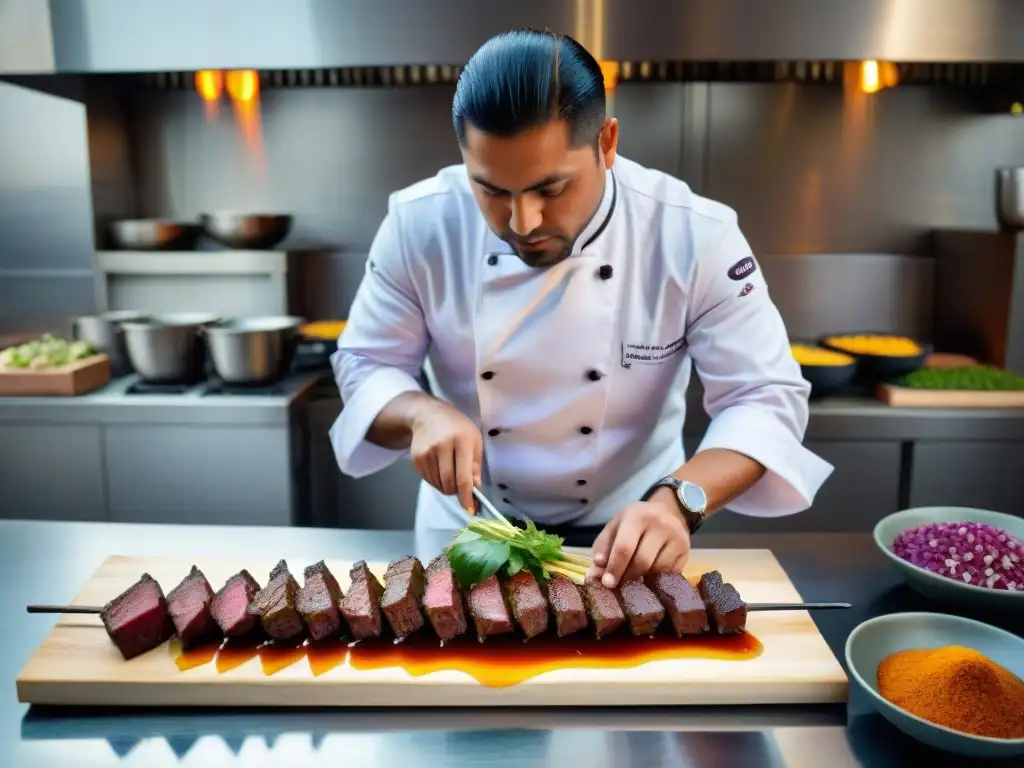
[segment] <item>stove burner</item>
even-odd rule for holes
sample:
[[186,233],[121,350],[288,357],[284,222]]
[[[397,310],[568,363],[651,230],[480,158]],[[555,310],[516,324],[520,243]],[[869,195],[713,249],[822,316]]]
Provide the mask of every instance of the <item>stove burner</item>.
[[126,394],[183,394],[187,392],[192,388],[193,384],[178,382],[150,382],[139,380],[132,384],[125,390]]
[[218,379],[211,379],[206,385],[203,395],[221,395],[225,394],[232,395],[257,396],[280,396],[285,394],[284,390],[279,383],[260,384],[254,385],[230,384]]

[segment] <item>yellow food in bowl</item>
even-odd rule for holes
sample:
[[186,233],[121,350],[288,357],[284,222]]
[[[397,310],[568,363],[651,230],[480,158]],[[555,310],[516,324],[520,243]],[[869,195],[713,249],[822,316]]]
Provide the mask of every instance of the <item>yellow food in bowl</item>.
[[346,321],[319,321],[304,325],[300,329],[301,334],[309,338],[313,338],[334,341],[338,339],[346,326]]
[[826,339],[828,345],[849,353],[855,354],[900,357],[913,357],[921,354],[923,350],[920,345],[911,339],[905,337],[880,335],[866,335],[837,336]]
[[802,366],[833,366],[837,367],[849,365],[855,362],[853,357],[839,352],[804,344],[791,344],[791,350],[795,360]]

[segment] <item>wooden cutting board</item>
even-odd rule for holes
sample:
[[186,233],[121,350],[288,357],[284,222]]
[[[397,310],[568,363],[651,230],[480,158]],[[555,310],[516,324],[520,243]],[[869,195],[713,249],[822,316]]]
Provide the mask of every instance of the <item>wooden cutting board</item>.
[[106,385],[111,380],[111,368],[109,358],[106,354],[101,353],[70,364],[50,369],[33,370],[13,368],[0,368],[0,396],[74,396],[93,391]]
[[1005,409],[1024,408],[1024,391],[979,391],[920,389],[896,386],[891,384],[881,384],[878,391],[879,398],[888,405],[895,407],[920,408],[996,408]]
[[[178,667],[176,639],[126,663],[108,638],[97,615],[62,615],[15,680],[20,702],[60,705],[164,706],[396,706],[594,706],[782,704],[845,702],[848,678],[806,611],[750,613],[747,630],[761,647],[751,659],[722,650],[716,659],[698,645],[680,641],[668,650],[674,657],[640,663],[635,656],[618,659],[618,666],[598,665],[588,669],[587,651],[566,651],[564,657],[547,664],[548,670],[522,682],[497,687],[459,669],[426,670],[355,662],[352,655],[327,662],[298,650],[289,658],[276,655],[268,661],[256,653],[221,665],[217,659],[183,671]],[[803,600],[769,550],[705,550],[693,552],[686,576],[693,577],[715,568],[750,602],[799,602]],[[148,572],[169,592],[187,573],[194,561],[117,556],[106,559],[73,602],[78,605],[101,605]],[[263,584],[274,561],[200,559],[195,562],[216,589],[244,566]],[[522,672],[523,643],[505,644],[514,657],[505,671]],[[349,563],[326,561],[345,589]],[[289,561],[292,572],[300,575],[307,562]],[[626,637],[626,643],[656,645],[651,639],[633,641]],[[380,576],[386,563],[370,566]],[[553,638],[545,647],[570,640]],[[456,647],[431,652],[438,657]],[[463,654],[480,647],[472,641]]]

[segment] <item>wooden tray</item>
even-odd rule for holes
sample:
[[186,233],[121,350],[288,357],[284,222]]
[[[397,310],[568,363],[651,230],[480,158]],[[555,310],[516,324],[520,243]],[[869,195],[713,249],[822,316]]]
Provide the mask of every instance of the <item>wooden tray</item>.
[[1024,391],[977,391],[920,389],[897,386],[883,383],[878,389],[878,397],[888,405],[896,407],[921,408],[1000,408],[1004,409],[1024,408]]
[[[755,658],[710,658],[681,656],[618,668],[584,668],[575,656],[526,681],[504,687],[487,686],[466,672],[449,669],[414,675],[399,666],[358,670],[347,660],[315,675],[313,658],[298,654],[294,662],[267,674],[261,659],[255,656],[228,671],[218,671],[217,663],[207,663],[182,671],[176,663],[176,639],[126,663],[114,647],[96,615],[62,615],[16,679],[19,702],[56,705],[171,706],[327,706],[331,707],[580,706],[790,704],[845,702],[848,678],[807,612],[755,612],[749,616],[748,630],[764,648]],[[748,602],[802,601],[770,550],[704,550],[694,552],[686,574],[692,577],[716,568],[738,588]],[[80,605],[104,604],[148,571],[167,592],[186,574],[194,561],[116,556],[106,559],[73,602]],[[194,563],[205,572],[215,589],[244,566],[263,584],[274,561],[199,559]],[[345,589],[349,563],[327,561]],[[307,563],[297,559],[288,564],[298,574]],[[373,571],[382,576],[384,564],[371,564]]]
[[93,391],[107,384],[111,378],[110,362],[107,355],[101,353],[65,366],[43,370],[32,370],[0,368],[0,396],[74,396]]

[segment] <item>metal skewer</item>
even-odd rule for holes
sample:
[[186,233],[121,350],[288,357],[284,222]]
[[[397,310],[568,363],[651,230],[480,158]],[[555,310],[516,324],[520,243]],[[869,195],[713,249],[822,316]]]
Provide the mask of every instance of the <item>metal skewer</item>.
[[[746,607],[749,612],[762,611],[791,611],[845,609],[851,608],[851,604],[847,603],[762,603],[758,604],[750,604]],[[99,614],[104,609],[94,606],[28,605],[27,613],[40,614]]]

